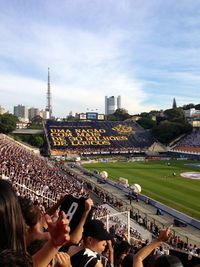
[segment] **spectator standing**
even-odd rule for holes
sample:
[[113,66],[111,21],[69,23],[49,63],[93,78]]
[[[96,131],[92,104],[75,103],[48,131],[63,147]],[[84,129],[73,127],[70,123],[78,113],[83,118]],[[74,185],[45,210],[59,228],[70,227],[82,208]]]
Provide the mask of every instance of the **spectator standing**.
[[[133,261],[133,267],[143,267],[143,261],[146,257],[150,255],[151,252],[158,247],[161,246],[162,242],[167,242],[171,234],[170,229],[171,228],[166,228],[168,229],[162,230],[160,231],[159,236],[158,238],[148,245],[139,250],[135,255]],[[155,267],[183,267],[182,263],[181,262],[177,257],[170,255],[162,255],[157,258],[155,262]]]
[[87,223],[84,227],[83,235],[84,247],[84,248],[77,253],[72,256],[71,258],[71,262],[73,267],[103,267],[103,265],[99,259],[100,259],[101,254],[105,249],[107,244],[107,240],[111,240],[111,236],[104,227],[104,224],[99,220],[91,220],[91,221]]

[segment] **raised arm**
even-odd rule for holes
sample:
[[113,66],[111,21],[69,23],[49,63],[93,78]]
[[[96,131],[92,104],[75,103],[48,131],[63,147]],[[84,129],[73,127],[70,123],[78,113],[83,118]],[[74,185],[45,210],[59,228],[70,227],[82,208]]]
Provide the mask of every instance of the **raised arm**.
[[91,209],[93,205],[93,200],[91,198],[87,198],[89,199],[86,199],[85,204],[85,209],[83,214],[79,223],[73,232],[70,236],[70,243],[73,244],[78,244],[80,241],[82,237],[83,232],[83,228],[88,216]]
[[112,241],[111,240],[107,240],[108,247],[109,251],[109,258],[108,259],[111,265],[114,266],[114,250],[112,245]]
[[143,260],[156,248],[161,245],[162,242],[166,242],[169,238],[171,233],[170,228],[166,228],[166,229],[161,230],[158,238],[148,245],[139,250],[135,255],[133,261],[133,267],[143,267]]
[[54,223],[49,215],[46,215],[46,220],[48,225],[48,229],[51,237],[43,247],[37,253],[33,255],[33,263],[34,267],[46,267],[49,263],[55,256],[60,248],[62,246],[68,242],[69,242],[70,238],[69,233],[70,232],[69,223],[64,212],[61,212],[60,216],[56,223]]

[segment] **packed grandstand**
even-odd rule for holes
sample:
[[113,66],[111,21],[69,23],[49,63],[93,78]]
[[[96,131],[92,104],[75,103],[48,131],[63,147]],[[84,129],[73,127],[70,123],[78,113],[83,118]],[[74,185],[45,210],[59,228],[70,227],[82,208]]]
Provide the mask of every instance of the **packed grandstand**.
[[[35,154],[10,138],[0,133],[0,177],[11,182],[15,189],[18,196],[29,198],[34,204],[47,210],[60,199],[63,194],[73,195],[77,197],[84,196],[84,197],[90,193],[103,202],[95,203],[95,209],[94,216],[99,218],[110,215],[109,207],[115,208],[115,212],[126,211],[128,206],[119,198],[114,197],[110,192],[107,192],[100,187],[90,183],[82,179],[82,175],[79,175],[74,171],[75,165],[66,169],[62,162],[58,162],[48,158],[44,158]],[[65,137],[69,145],[69,136],[76,138],[78,133],[82,134],[83,142],[85,137],[89,132],[88,138],[92,136],[91,141],[95,138],[101,141],[103,137],[113,136],[118,138],[109,141],[109,149],[115,148],[118,151],[124,148],[127,152],[134,144],[136,149],[140,149],[142,151],[153,144],[154,140],[150,135],[135,124],[131,124],[113,123],[94,124],[88,123],[71,123],[67,124],[47,122],[45,130],[50,144],[51,151],[61,149],[62,153],[69,150],[73,149],[73,145],[68,146],[64,145],[58,146],[57,143],[53,143],[52,137]],[[161,255],[165,253],[178,256],[181,260],[184,266],[194,266],[199,263],[200,249],[198,245],[189,243],[174,233],[165,245],[158,248],[156,254]],[[134,228],[134,223],[130,230],[130,240],[124,239],[127,234],[127,225],[123,220],[113,216],[110,222],[112,226],[110,230],[115,236],[119,242],[128,242],[130,246],[132,253],[136,253],[140,248],[145,246],[148,242],[138,229]],[[159,235],[160,225],[133,209],[131,215],[133,222],[146,229],[155,238]],[[101,146],[96,144],[94,150],[101,151],[107,149],[107,145]],[[79,145],[77,151],[83,151],[87,145]],[[128,138],[125,140],[115,140],[122,136]],[[51,133],[59,133],[59,135],[51,135]],[[113,128],[118,130],[115,135]],[[95,132],[99,134],[90,134]],[[104,224],[107,221],[103,219]],[[102,205],[103,203],[108,205]]]
[[146,152],[148,149],[155,141],[150,131],[144,129],[134,122],[113,122],[105,121],[101,122],[93,121],[69,122],[62,122],[52,121],[48,120],[45,124],[45,132],[48,144],[50,154],[53,155],[78,154],[82,155],[90,153],[91,154],[101,154],[142,153]]
[[192,155],[196,156],[198,158],[197,156],[200,156],[200,128],[194,128],[192,132],[193,133],[191,133],[187,135],[182,138],[178,142],[174,144],[171,150],[171,151],[185,154]]

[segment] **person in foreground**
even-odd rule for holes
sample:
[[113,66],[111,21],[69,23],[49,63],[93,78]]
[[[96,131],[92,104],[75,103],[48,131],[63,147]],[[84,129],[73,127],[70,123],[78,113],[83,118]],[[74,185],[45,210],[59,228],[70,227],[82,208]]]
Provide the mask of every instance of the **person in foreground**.
[[[7,262],[5,266],[9,266],[9,259],[17,258],[16,255],[24,255],[29,257],[27,250],[25,236],[26,232],[25,228],[25,224],[18,199],[14,190],[9,182],[0,179],[0,244],[0,251],[1,257],[7,256],[7,251],[12,257],[7,258]],[[46,221],[48,225],[48,229],[50,236],[49,240],[46,243],[39,251],[32,256],[33,267],[46,267],[49,263],[55,256],[61,246],[70,241],[69,231],[70,233],[69,223],[64,212],[61,212],[61,214],[56,223],[54,223],[49,215],[46,215]]]
[[[71,263],[73,267],[101,267],[110,266],[107,258],[103,257],[102,254],[108,244],[108,246],[110,245],[109,240],[111,240],[111,236],[104,227],[104,223],[99,220],[91,220],[91,221],[87,223],[84,227],[83,236],[83,245],[82,249],[71,257]],[[113,262],[113,255],[111,258],[111,265]]]
[[[171,234],[171,232],[170,227],[160,231],[159,236],[158,238],[153,241],[153,242],[139,250],[135,255],[133,259],[133,267],[143,267],[143,261],[146,257],[150,255],[151,252],[162,244],[162,242],[166,242],[169,238]],[[182,263],[181,262],[177,257],[170,255],[163,255],[159,257],[158,257],[155,262],[155,267],[183,267]]]

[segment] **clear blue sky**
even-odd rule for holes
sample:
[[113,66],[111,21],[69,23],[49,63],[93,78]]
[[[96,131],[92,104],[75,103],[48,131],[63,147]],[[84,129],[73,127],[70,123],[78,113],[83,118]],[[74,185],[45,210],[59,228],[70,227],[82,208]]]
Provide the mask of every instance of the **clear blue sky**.
[[104,112],[104,97],[113,95],[122,97],[122,107],[126,108],[131,115],[139,112],[171,108],[174,96],[178,106],[189,103],[200,104],[200,0],[106,0],[0,0],[0,105],[12,112],[14,105],[22,104],[31,107],[45,108],[46,104],[47,80],[47,70],[50,66],[53,113],[57,116],[66,116],[70,111],[79,112],[84,112],[88,109],[96,109],[100,112]]

